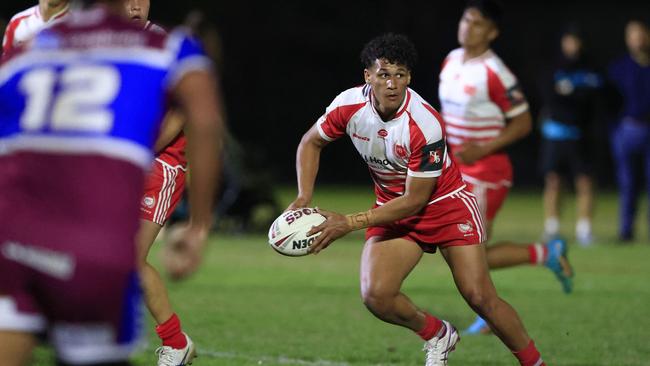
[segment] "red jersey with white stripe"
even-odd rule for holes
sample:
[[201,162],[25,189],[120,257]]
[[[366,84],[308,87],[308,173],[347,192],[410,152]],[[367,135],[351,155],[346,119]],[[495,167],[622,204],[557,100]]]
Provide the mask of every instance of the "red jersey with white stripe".
[[[514,117],[528,110],[528,104],[515,76],[491,49],[480,56],[463,61],[464,51],[461,47],[452,51],[445,60],[440,74],[439,95],[443,117],[445,121],[448,142],[452,151],[459,148],[465,142],[482,143],[496,138],[505,127],[507,119]],[[512,173],[509,159],[505,153],[501,152],[486,157],[471,165],[459,165],[465,179],[469,177],[483,181],[510,184]]]
[[9,50],[20,46],[31,39],[42,29],[59,20],[68,13],[68,6],[64,7],[61,11],[55,14],[46,21],[42,17],[38,4],[13,16],[7,26],[4,34],[2,46],[3,54],[8,52]]
[[446,148],[445,133],[441,117],[427,102],[411,89],[407,89],[405,99],[394,119],[387,121],[383,121],[373,106],[371,86],[366,85],[346,90],[337,96],[316,124],[321,137],[328,141],[333,141],[347,134],[358,151],[368,165],[372,177],[374,181],[377,204],[381,205],[404,194],[407,175],[415,177],[430,178],[438,178],[437,185],[430,199],[430,204],[461,190],[465,186],[457,169]]

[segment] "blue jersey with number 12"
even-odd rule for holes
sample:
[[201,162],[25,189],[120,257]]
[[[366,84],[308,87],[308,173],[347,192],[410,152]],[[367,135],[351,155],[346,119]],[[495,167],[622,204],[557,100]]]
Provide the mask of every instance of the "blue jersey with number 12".
[[28,230],[74,233],[81,225],[87,232],[108,233],[121,233],[122,237],[132,237],[136,231],[145,170],[151,165],[153,144],[159,129],[169,91],[190,71],[209,67],[209,61],[197,44],[183,32],[177,31],[166,35],[144,30],[140,26],[111,15],[103,7],[90,10],[70,13],[65,20],[39,33],[27,47],[5,58],[0,69],[0,191],[4,198],[0,202],[0,237],[23,238],[30,223],[39,223]]
[[89,11],[71,13],[65,21],[38,34],[26,50],[7,60],[0,70],[0,142],[5,154],[20,151],[32,151],[81,154],[88,153],[100,154],[126,160],[144,167],[148,166],[151,148],[164,112],[168,89],[188,70],[208,66],[208,61],[197,44],[181,32],[173,32],[168,36],[143,30],[138,26],[107,14],[102,8]]

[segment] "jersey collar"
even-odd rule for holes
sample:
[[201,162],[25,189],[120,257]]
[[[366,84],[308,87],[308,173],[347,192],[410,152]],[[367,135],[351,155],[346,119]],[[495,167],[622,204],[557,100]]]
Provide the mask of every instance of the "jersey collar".
[[[66,15],[69,9],[70,5],[69,2],[67,5],[63,7],[60,11],[52,15],[49,20],[48,20],[44,23],[49,23],[54,21]],[[37,9],[36,13],[37,17],[43,20],[39,5],[37,5]]]
[[[389,122],[398,119],[407,109],[409,105],[411,97],[411,93],[409,88],[407,87],[406,91],[406,95],[402,104],[399,108],[394,118],[389,121],[383,121],[385,122]],[[379,115],[377,111],[374,107],[373,100],[373,95],[372,90],[368,85],[368,94],[370,105],[375,114]]]

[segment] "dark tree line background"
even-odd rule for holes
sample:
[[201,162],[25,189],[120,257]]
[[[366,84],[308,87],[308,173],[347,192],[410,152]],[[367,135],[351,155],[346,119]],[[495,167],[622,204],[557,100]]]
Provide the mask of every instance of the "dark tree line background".
[[[419,53],[419,62],[413,71],[412,88],[434,105],[438,107],[437,86],[441,62],[450,50],[457,47],[456,30],[464,5],[464,1],[379,1],[357,0],[304,1],[292,0],[273,2],[188,0],[181,2],[152,0],[150,19],[166,26],[182,23],[190,10],[197,9],[219,30],[223,57],[219,70],[225,97],[229,126],[235,138],[241,142],[255,171],[271,172],[276,183],[291,183],[295,181],[295,149],[301,136],[323,112],[325,108],[338,93],[363,81],[359,53],[366,41],[383,32],[405,33],[414,43]],[[570,22],[577,22],[584,30],[596,62],[604,69],[609,62],[624,54],[623,27],[628,18],[650,16],[650,1],[510,1],[504,1],[505,16],[503,29],[493,48],[518,77],[528,97],[534,118],[540,111],[539,76],[555,63],[558,53],[560,31]],[[325,149],[318,181],[342,183],[370,182],[365,165],[347,141],[341,141]],[[542,181],[537,169],[539,137],[537,126],[531,135],[508,150],[515,166],[515,185],[520,186],[539,186]],[[607,133],[610,120],[604,119],[594,126],[599,141],[594,155],[600,184],[612,186],[613,180]],[[37,2],[20,0],[0,3],[0,18],[6,21],[15,13]]]

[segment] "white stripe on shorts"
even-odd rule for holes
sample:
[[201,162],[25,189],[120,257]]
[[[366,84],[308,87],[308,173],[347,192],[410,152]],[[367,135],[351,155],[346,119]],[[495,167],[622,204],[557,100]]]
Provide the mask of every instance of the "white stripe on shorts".
[[455,197],[460,199],[465,205],[469,211],[471,215],[479,236],[479,242],[483,242],[485,237],[484,233],[484,229],[482,221],[482,217],[477,205],[475,197],[469,195],[464,191],[460,191]]
[[15,331],[34,333],[43,331],[46,327],[46,319],[40,314],[33,314],[21,313],[17,308],[15,301],[10,296],[0,296],[0,330]]
[[167,214],[176,185],[176,177],[178,174],[177,170],[172,168],[166,164],[155,161],[161,165],[163,173],[163,183],[156,202],[156,206],[153,217],[153,222],[154,222],[160,225],[164,225]]

